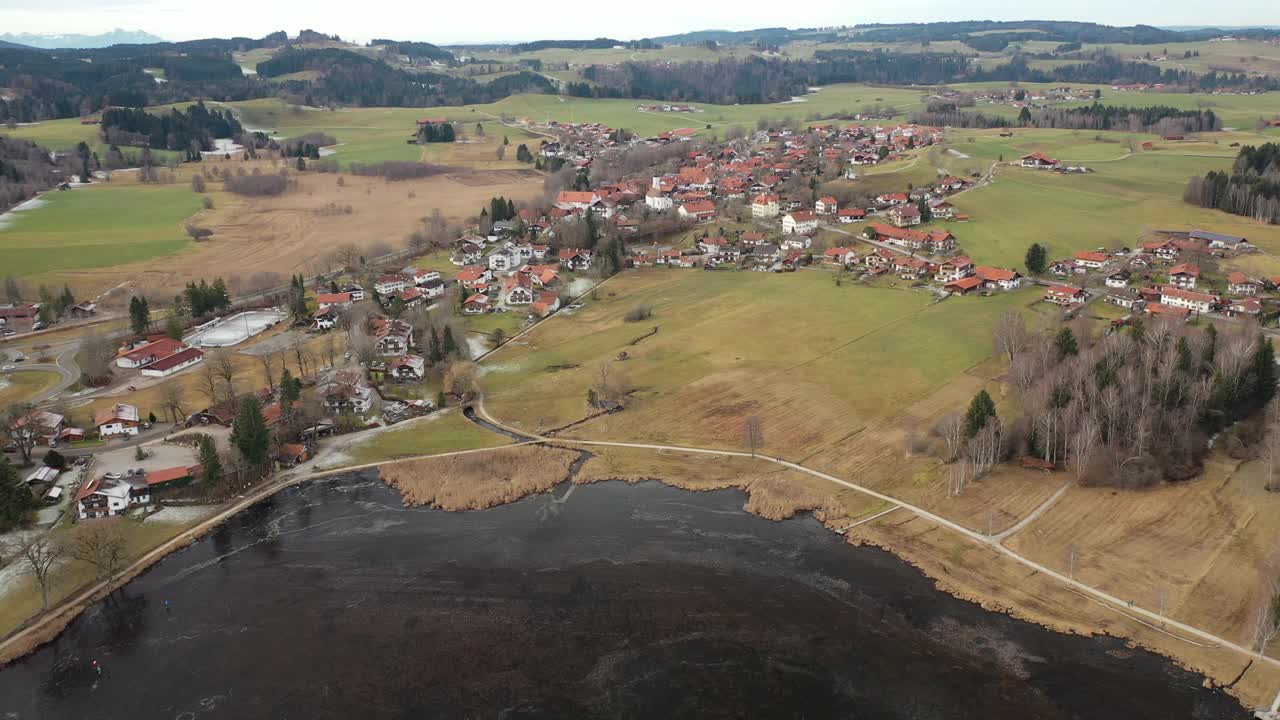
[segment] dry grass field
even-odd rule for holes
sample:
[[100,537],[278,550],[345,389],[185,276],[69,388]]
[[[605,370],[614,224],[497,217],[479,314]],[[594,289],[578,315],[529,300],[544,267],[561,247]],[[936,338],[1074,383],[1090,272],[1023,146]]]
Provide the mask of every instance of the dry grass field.
[[[329,267],[324,261],[338,246],[350,243],[372,255],[401,249],[407,235],[421,228],[421,221],[439,208],[452,223],[472,217],[495,196],[506,196],[522,202],[541,194],[541,174],[526,169],[466,170],[451,175],[390,183],[376,178],[341,175],[343,185],[339,187],[337,174],[295,173],[299,187],[276,197],[244,197],[218,190],[220,183],[210,182],[215,209],[199,211],[185,222],[214,231],[211,238],[198,244],[185,239],[182,223],[175,224],[171,233],[185,245],[175,252],[135,262],[50,272],[60,282],[68,282],[81,294],[99,292],[123,282],[161,298],[170,297],[188,281],[223,276],[233,293],[251,291],[251,285],[283,284],[291,273],[313,274]],[[131,179],[114,179],[110,191],[121,194]],[[199,170],[182,166],[177,182],[189,182],[190,173]],[[272,283],[254,273],[274,273],[279,282]],[[232,160],[227,163],[238,168],[245,163]],[[92,193],[100,190],[91,188],[75,192]]]

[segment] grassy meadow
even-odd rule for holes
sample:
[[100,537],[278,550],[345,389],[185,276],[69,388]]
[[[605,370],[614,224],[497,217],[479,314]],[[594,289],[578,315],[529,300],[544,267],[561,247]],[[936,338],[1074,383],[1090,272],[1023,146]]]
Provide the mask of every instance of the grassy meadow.
[[[1054,258],[1097,247],[1133,247],[1144,232],[1159,229],[1205,229],[1245,236],[1269,253],[1280,251],[1280,228],[1221,212],[1199,208],[1182,202],[1182,193],[1189,176],[1229,168],[1235,151],[1224,139],[1217,145],[1208,142],[1158,143],[1155,150],[1130,153],[1126,135],[1106,134],[1099,141],[1094,133],[1041,130],[1017,132],[1013,138],[1001,138],[989,131],[969,135],[975,142],[956,137],[951,147],[985,161],[1010,160],[1036,150],[1093,168],[1090,174],[1068,175],[1001,166],[993,183],[955,197],[953,201],[959,211],[972,217],[968,223],[941,223],[957,235],[966,251],[979,263],[1021,268],[1026,247],[1035,241],[1047,246]],[[1280,267],[1268,256],[1241,258],[1241,266],[1255,272],[1280,272]]]
[[0,229],[0,251],[5,259],[5,273],[17,276],[37,275],[62,270],[106,267],[149,259],[180,251],[191,244],[183,229],[183,221],[200,209],[201,197],[185,185],[148,186],[101,184],[88,188],[43,195],[44,206],[12,214]]

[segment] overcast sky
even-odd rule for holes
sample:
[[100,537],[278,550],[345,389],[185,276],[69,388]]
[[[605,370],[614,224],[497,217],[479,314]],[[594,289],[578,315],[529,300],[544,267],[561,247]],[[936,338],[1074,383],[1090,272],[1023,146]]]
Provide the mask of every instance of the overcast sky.
[[1009,20],[1036,18],[1090,21],[1114,25],[1280,25],[1280,3],[1275,0],[1222,0],[1210,3],[1193,0],[1169,0],[1159,3],[1076,0],[1069,2],[1037,0],[1015,3],[1004,0],[859,2],[846,0],[808,0],[797,5],[769,0],[704,0],[700,2],[627,2],[547,4],[512,0],[489,0],[473,3],[450,0],[364,0],[358,3],[291,0],[225,0],[215,4],[185,0],[0,0],[0,32],[97,34],[114,28],[139,29],[173,40],[241,35],[255,37],[283,28],[293,36],[303,25],[361,43],[375,37],[446,43],[606,37],[628,39],[706,29],[749,29],[774,26],[807,27],[865,23],[980,19]]

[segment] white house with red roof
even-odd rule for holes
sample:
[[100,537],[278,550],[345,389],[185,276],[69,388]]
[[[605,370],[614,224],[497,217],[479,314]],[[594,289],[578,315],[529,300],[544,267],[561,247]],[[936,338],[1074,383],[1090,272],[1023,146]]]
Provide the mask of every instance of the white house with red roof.
[[1181,289],[1195,289],[1201,272],[1199,267],[1193,264],[1187,263],[1183,263],[1170,268],[1169,274],[1169,281],[1175,286]]
[[1063,306],[1071,306],[1084,303],[1088,297],[1086,291],[1078,287],[1067,285],[1052,285],[1046,291],[1044,301]]
[[838,202],[836,198],[832,196],[823,196],[816,201],[815,206],[815,212],[820,215],[832,214],[836,214],[838,210]]
[[848,224],[866,219],[866,210],[862,208],[844,208],[837,211],[838,222],[842,224]]
[[974,270],[974,276],[982,280],[984,288],[990,289],[1013,290],[1021,285],[1021,275],[1015,271],[1006,269],[988,266],[977,266]]
[[696,200],[682,204],[677,212],[682,219],[704,220],[713,218],[716,214],[716,209],[714,203],[709,200]]
[[350,292],[340,292],[338,293],[321,293],[317,294],[316,299],[318,308],[323,309],[331,307],[344,308],[351,306],[354,301]]
[[1105,265],[1109,258],[1105,252],[1093,251],[1082,251],[1076,253],[1074,257],[1077,265],[1092,269],[1097,269]]
[[138,435],[141,425],[138,407],[132,405],[120,403],[96,412],[94,422],[99,434],[102,439],[108,439],[114,437],[126,437]]
[[186,343],[166,337],[121,352],[116,359],[116,365],[121,368],[134,369],[144,367],[159,360],[166,358],[186,348]]
[[1234,295],[1251,296],[1255,295],[1261,290],[1262,286],[1260,282],[1249,277],[1243,273],[1238,271],[1234,271],[1228,274],[1227,279],[1228,285],[1227,292]]
[[1202,313],[1210,313],[1220,300],[1214,295],[1167,285],[1160,287],[1160,303],[1168,306],[1182,308],[1191,311]]
[[1034,152],[1020,157],[1020,164],[1022,167],[1038,169],[1057,169],[1061,164],[1060,160],[1047,156],[1040,152]]
[[754,197],[752,203],[752,214],[753,218],[762,219],[771,219],[777,217],[780,212],[780,198],[777,194],[765,193]]
[[798,211],[789,213],[782,218],[782,232],[789,235],[800,234],[809,234],[817,231],[818,225],[816,214],[810,211]]

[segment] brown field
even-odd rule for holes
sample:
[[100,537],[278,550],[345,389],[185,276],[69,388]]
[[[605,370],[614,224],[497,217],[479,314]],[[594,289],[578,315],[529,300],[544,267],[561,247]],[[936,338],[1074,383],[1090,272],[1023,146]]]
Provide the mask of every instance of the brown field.
[[527,445],[480,453],[408,460],[381,466],[381,480],[400,491],[408,505],[426,505],[451,511],[481,509],[516,500],[530,494],[546,491],[566,479],[577,453],[561,449]]
[[[286,282],[291,273],[313,274],[330,268],[326,259],[338,246],[349,243],[372,255],[403,249],[404,239],[438,208],[450,222],[462,222],[472,217],[495,196],[506,196],[521,203],[542,193],[541,174],[527,169],[506,167],[495,169],[469,169],[445,176],[390,183],[376,178],[342,175],[344,187],[338,187],[336,174],[295,173],[300,187],[277,197],[247,198],[216,190],[221,183],[209,182],[216,208],[199,212],[187,222],[215,231],[210,240],[193,244],[177,254],[116,266],[66,271],[57,274],[80,293],[99,292],[123,283],[161,298],[170,297],[189,281],[223,276],[234,294]],[[186,183],[198,168],[187,165],[179,167],[177,182]],[[135,182],[119,173],[113,184]],[[334,213],[326,210],[333,205],[353,211]],[[245,163],[227,160],[236,167]]]
[[1069,548],[1076,548],[1074,568],[1076,578],[1148,608],[1159,608],[1163,603],[1170,617],[1192,620],[1198,626],[1244,645],[1251,645],[1248,629],[1251,614],[1263,592],[1260,579],[1263,563],[1276,560],[1276,532],[1280,527],[1280,503],[1264,490],[1265,480],[1262,462],[1240,463],[1215,453],[1202,476],[1190,482],[1165,485],[1144,491],[1118,491],[1102,488],[1073,488],[1051,510],[1006,542],[1011,548],[1050,567],[1067,572]]

